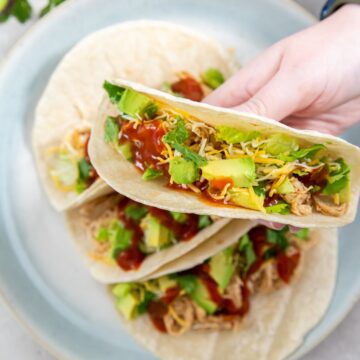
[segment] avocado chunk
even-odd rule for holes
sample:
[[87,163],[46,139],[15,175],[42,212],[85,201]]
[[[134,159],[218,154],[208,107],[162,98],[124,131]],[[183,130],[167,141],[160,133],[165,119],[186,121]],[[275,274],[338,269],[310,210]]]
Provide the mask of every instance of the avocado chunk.
[[271,136],[270,136],[266,145],[266,151],[272,155],[277,155],[285,153],[289,153],[293,151],[296,151],[299,147],[297,141],[293,138],[287,135],[283,134],[275,134]]
[[169,166],[169,173],[176,184],[190,184],[196,181],[198,177],[198,170],[194,162],[180,157],[175,157],[170,161]]
[[252,186],[254,182],[256,177],[255,170],[255,164],[252,158],[248,158],[230,159],[209,161],[208,164],[202,167],[202,176],[206,179],[210,181],[219,178],[230,178],[234,181],[234,186],[239,187],[248,187]]
[[148,113],[154,111],[154,106],[156,106],[152,99],[129,88],[124,91],[118,103],[118,107],[119,111],[127,115],[134,117],[138,116],[136,115],[142,116],[146,113],[153,115]]
[[126,296],[131,291],[133,286],[132,283],[118,283],[120,284],[116,284],[112,289],[112,293],[118,298],[120,298]]
[[286,194],[295,192],[295,190],[288,177],[285,178],[285,179],[280,185],[277,189],[277,192],[280,194]]
[[217,305],[210,299],[210,295],[206,287],[201,280],[202,279],[196,279],[196,286],[195,290],[191,293],[191,296],[196,303],[196,304],[202,308],[209,314],[213,314],[217,309]]
[[171,215],[175,221],[180,223],[182,224],[186,223],[186,222],[188,219],[188,215],[184,213],[176,212],[170,212]]
[[228,285],[235,270],[235,266],[233,262],[233,248],[229,247],[212,257],[209,262],[210,270],[210,276],[215,280],[219,287],[221,291],[224,291]]
[[118,309],[128,321],[136,317],[137,309],[139,302],[133,293],[129,293],[123,297],[117,298],[116,305]]
[[119,151],[123,156],[126,160],[131,161],[132,161],[133,156],[132,151],[132,147],[130,142],[126,142],[126,143],[119,145],[118,148]]
[[160,249],[164,247],[170,243],[172,238],[172,233],[168,228],[161,224],[159,220],[155,217],[149,214],[141,221],[141,227],[144,232],[144,241],[147,248],[154,249]]
[[223,74],[217,69],[213,68],[209,68],[208,70],[201,75],[201,79],[205,85],[209,86],[211,89],[215,89],[224,83],[225,80]]
[[163,276],[158,279],[158,281],[159,287],[161,291],[161,292],[165,293],[168,289],[175,287],[178,285],[176,280],[172,279],[167,276]]
[[230,191],[230,200],[235,204],[243,207],[246,208],[257,210],[263,210],[263,206],[265,197],[265,195],[258,195],[253,192],[252,195],[248,189],[236,189],[236,191]]

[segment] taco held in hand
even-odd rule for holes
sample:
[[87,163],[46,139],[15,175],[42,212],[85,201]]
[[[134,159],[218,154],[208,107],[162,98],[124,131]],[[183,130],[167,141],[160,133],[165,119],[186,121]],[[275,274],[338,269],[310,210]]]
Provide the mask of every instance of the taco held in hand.
[[67,212],[67,220],[75,241],[85,253],[90,263],[91,272],[96,279],[104,283],[110,283],[140,279],[150,274],[165,264],[187,253],[215,234],[231,220],[223,218],[216,218],[205,215],[186,214],[177,212],[172,212],[141,204],[117,194],[112,194],[100,198],[81,207]]
[[[95,132],[90,141],[90,154],[97,170],[117,191],[145,202],[151,202],[150,196],[133,193],[116,172],[125,169],[124,159],[128,160],[139,172],[133,177],[144,178],[143,185],[151,195],[160,186],[170,199],[176,199],[182,211],[214,214],[222,216],[271,219],[299,225],[337,225],[351,221],[354,216],[359,190],[359,177],[353,182],[354,174],[360,170],[354,166],[360,159],[359,149],[337,138],[312,132],[294,130],[273,121],[202,104],[196,104],[136,85],[125,82],[118,85],[106,82],[104,86],[107,92]],[[158,194],[157,206],[173,210],[173,201],[166,201],[165,196]]]

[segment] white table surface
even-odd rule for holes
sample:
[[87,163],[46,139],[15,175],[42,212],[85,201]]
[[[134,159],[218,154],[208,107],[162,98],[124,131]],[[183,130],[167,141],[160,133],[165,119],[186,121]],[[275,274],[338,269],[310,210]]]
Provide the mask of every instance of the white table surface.
[[[360,343],[359,339],[360,329],[360,303],[358,303],[337,329],[324,341],[315,349],[306,356],[303,360],[356,360],[360,359]],[[0,303],[0,359],[13,360],[54,360],[55,358],[42,349],[14,319],[7,309]],[[12,20],[4,25],[0,25],[0,60],[2,59],[15,40],[31,26],[32,22],[20,26],[16,21]],[[323,0],[297,0],[303,5],[318,16]],[[31,0],[35,8],[35,12],[45,4],[47,0]]]

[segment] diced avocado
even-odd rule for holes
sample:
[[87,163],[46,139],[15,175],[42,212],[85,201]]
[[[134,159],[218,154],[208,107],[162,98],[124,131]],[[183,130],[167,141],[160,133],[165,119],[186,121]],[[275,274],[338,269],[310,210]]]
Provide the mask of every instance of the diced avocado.
[[287,135],[283,134],[275,134],[271,136],[270,136],[266,145],[266,151],[272,155],[276,155],[284,153],[290,153],[297,150],[299,146],[296,140],[293,138]]
[[183,224],[184,222],[185,224],[188,219],[188,215],[184,213],[176,212],[170,212],[172,217],[173,217],[174,220],[182,224]]
[[119,145],[118,148],[119,152],[121,153],[126,160],[131,161],[133,157],[132,151],[132,147],[130,142],[126,142],[126,143]]
[[252,140],[256,138],[260,135],[260,132],[256,131],[249,131],[245,132],[235,128],[223,125],[216,127],[216,139],[219,141],[223,141],[227,143],[228,144],[237,144],[243,142],[247,142]]
[[0,0],[0,12],[6,9],[8,6],[10,2],[10,0]]
[[282,182],[280,186],[278,186],[277,191],[280,194],[286,194],[295,192],[295,190],[293,186],[288,177],[287,176],[283,182]]
[[139,302],[135,295],[131,293],[129,293],[125,296],[117,299],[116,304],[118,309],[128,321],[136,317],[137,309]]
[[162,225],[158,219],[150,214],[148,214],[141,222],[141,226],[144,232],[144,242],[148,248],[154,248],[159,249],[170,243],[172,236],[171,230]]
[[155,105],[151,98],[147,96],[137,92],[131,89],[127,88],[122,95],[120,100],[118,103],[118,109],[123,113],[135,117],[138,115],[141,116],[146,112],[146,110],[154,106]]
[[236,189],[236,191],[230,191],[230,200],[235,204],[243,207],[246,208],[257,210],[262,210],[265,198],[265,196],[263,195],[256,195],[258,194],[254,193],[251,195],[248,189]]
[[255,170],[255,164],[252,158],[248,158],[230,159],[209,161],[208,164],[202,167],[202,176],[206,179],[210,181],[219,178],[230,178],[234,181],[234,186],[239,187],[250,187],[254,182],[256,177]]
[[117,298],[121,298],[129,294],[132,289],[133,285],[132,283],[118,283],[112,288],[112,292]]
[[150,167],[148,168],[147,168],[143,174],[142,178],[145,180],[153,180],[163,175],[163,172],[160,170],[158,170]]
[[167,290],[168,289],[175,287],[178,285],[176,280],[172,279],[167,276],[163,276],[158,279],[158,281],[159,287],[161,291],[161,292],[165,293]]
[[210,270],[210,275],[217,283],[221,291],[224,291],[228,285],[233,274],[235,270],[235,266],[233,260],[233,248],[229,247],[212,257],[209,262]]
[[290,206],[288,203],[284,202],[281,202],[274,205],[266,207],[265,208],[266,213],[270,213],[268,214],[274,213],[278,213],[284,215],[289,214],[290,212]]
[[348,180],[345,186],[341,191],[340,189],[339,195],[340,203],[348,203],[350,201],[351,191],[350,184],[350,180]]
[[194,162],[180,157],[176,157],[170,160],[169,167],[169,173],[172,177],[173,181],[177,184],[190,184],[197,180],[198,176],[198,170]]
[[224,83],[225,80],[223,75],[218,69],[210,68],[200,76],[204,84],[208,86],[213,89],[215,89]]
[[191,296],[195,302],[209,314],[213,314],[217,309],[217,305],[210,298],[210,296],[206,287],[201,280],[202,279],[197,279],[196,286],[195,290],[192,292]]
[[120,221],[116,220],[111,223],[109,230],[109,239],[111,244],[110,253],[112,258],[114,259],[118,256],[119,252],[126,250],[130,247],[133,235],[133,231],[125,228]]

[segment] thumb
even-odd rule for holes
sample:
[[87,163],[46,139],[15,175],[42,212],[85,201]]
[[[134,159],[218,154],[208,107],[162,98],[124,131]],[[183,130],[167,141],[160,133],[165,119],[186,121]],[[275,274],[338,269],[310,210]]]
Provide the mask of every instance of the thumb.
[[238,111],[252,113],[258,115],[267,117],[278,120],[281,120],[300,110],[300,106],[305,107],[302,101],[303,95],[301,90],[299,81],[296,81],[292,75],[287,72],[282,72],[280,71],[266,84],[248,100],[241,105],[233,108]]

